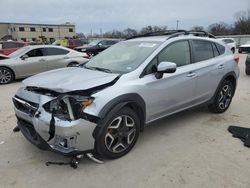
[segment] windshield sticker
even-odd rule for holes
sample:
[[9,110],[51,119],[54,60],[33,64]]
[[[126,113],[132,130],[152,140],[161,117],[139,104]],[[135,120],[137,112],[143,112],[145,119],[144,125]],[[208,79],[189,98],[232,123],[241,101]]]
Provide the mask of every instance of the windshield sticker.
[[151,48],[156,46],[156,44],[152,43],[142,43],[138,46],[140,47],[144,47]]

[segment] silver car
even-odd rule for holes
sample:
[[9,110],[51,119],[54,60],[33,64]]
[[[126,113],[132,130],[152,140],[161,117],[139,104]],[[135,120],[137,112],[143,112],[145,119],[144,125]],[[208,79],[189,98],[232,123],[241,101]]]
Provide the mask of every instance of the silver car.
[[0,56],[0,84],[7,84],[11,82],[16,79],[27,77],[35,74],[54,69],[70,66],[74,66],[83,63],[89,60],[84,58],[84,54],[67,48],[56,46],[42,45],[37,46],[29,46],[21,48],[14,52],[8,56]]
[[239,69],[232,53],[227,45],[217,40],[206,37],[198,37],[188,32],[180,32],[174,33],[163,33],[159,36],[146,35],[123,41],[109,48],[93,58],[83,66],[70,68],[65,68],[43,73],[29,78],[23,81],[23,87],[19,89],[13,99],[18,127],[26,138],[41,149],[55,151],[67,155],[74,155],[89,152],[111,159],[118,158],[129,152],[135,144],[139,135],[147,124],[166,116],[203,104],[208,106],[211,111],[217,113],[223,113],[228,109],[234,95],[239,75]]

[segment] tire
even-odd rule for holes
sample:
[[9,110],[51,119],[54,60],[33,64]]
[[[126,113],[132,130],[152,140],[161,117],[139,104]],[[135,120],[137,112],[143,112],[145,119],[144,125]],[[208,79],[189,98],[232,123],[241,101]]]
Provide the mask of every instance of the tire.
[[12,71],[12,70],[9,69],[4,67],[0,67],[0,85],[3,84],[7,84],[11,83],[14,79],[14,75]]
[[95,142],[95,148],[98,154],[102,157],[110,159],[114,159],[119,158],[127,154],[134,146],[139,136],[140,128],[140,121],[138,115],[131,109],[126,107],[120,110],[111,117],[108,115],[106,119],[105,121],[104,119],[105,125],[101,128],[99,130],[98,135]]
[[80,64],[76,62],[72,62],[70,63],[69,63],[67,67],[76,67]]
[[231,50],[234,55],[235,52],[235,48],[232,48]]
[[214,113],[222,113],[226,111],[229,107],[231,103],[235,90],[235,88],[232,83],[228,80],[224,80],[222,84],[219,87],[215,95],[215,96],[214,100],[212,104],[208,105],[209,110]]
[[250,69],[245,69],[245,71],[246,75],[250,75]]

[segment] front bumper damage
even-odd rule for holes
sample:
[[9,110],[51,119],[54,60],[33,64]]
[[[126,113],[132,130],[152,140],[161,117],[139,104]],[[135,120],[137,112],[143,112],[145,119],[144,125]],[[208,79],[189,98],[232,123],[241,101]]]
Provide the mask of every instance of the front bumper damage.
[[[85,153],[94,150],[94,143],[95,141],[92,135],[94,130],[96,126],[96,122],[92,122],[86,119],[82,118],[72,120],[60,119],[55,117],[44,109],[43,105],[54,99],[56,97],[36,93],[28,90],[24,88],[20,88],[13,99],[15,113],[17,118],[17,123],[22,133],[26,138],[28,140],[39,148],[43,150],[49,150],[61,153],[61,154],[70,156]],[[51,128],[54,128],[53,133],[51,136]]]

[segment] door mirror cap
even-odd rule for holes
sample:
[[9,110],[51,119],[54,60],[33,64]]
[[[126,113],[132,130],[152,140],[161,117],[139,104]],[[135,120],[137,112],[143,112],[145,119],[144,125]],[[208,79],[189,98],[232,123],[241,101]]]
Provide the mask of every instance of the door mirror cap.
[[157,72],[162,73],[173,73],[175,72],[177,67],[176,63],[168,62],[161,62],[157,67]]
[[175,72],[177,67],[176,63],[168,62],[161,62],[157,67],[157,71],[155,75],[156,79],[160,79],[162,78],[164,73],[173,73]]
[[25,55],[21,56],[21,59],[24,60],[28,58],[29,56],[27,54],[23,54]]

